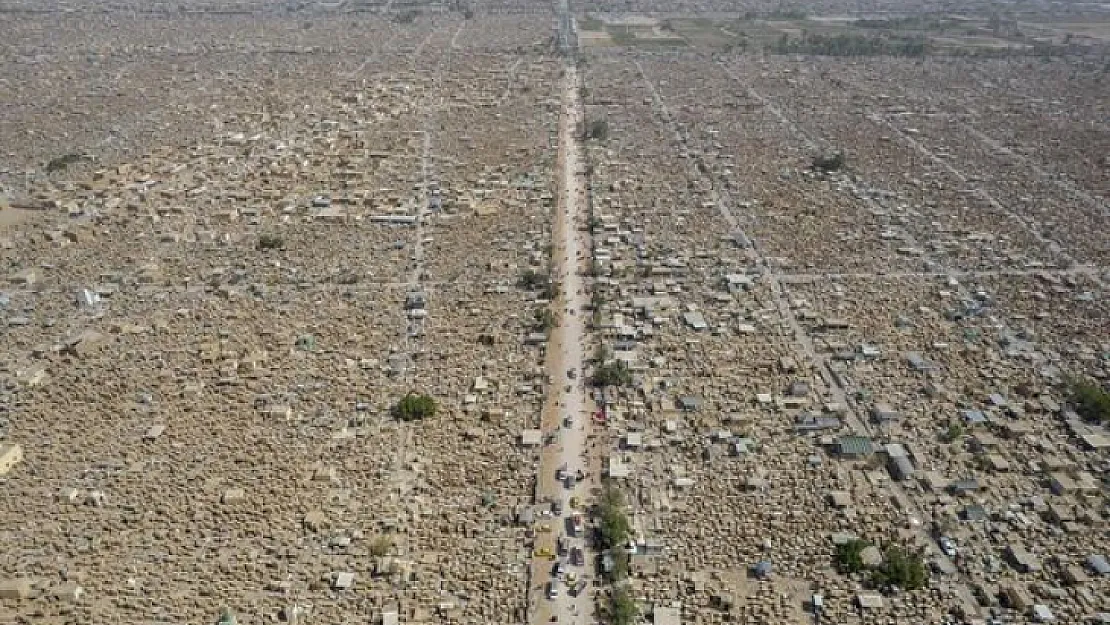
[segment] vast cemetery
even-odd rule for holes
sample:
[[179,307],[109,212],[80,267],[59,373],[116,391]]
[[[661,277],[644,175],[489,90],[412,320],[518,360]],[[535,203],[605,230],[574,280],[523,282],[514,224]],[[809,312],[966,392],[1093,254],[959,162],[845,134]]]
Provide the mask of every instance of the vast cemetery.
[[[1110,504],[1107,499],[1110,439],[1110,236],[1110,16],[1093,8],[1051,15],[1037,3],[1015,4],[1007,18],[970,9],[959,20],[926,6],[927,27],[885,1],[852,18],[837,1],[802,7],[637,1],[586,6],[502,0],[487,3],[344,3],[284,7],[185,2],[140,12],[126,3],[1,5],[0,157],[0,623],[734,623],[1110,623]],[[910,23],[923,53],[900,47]]]

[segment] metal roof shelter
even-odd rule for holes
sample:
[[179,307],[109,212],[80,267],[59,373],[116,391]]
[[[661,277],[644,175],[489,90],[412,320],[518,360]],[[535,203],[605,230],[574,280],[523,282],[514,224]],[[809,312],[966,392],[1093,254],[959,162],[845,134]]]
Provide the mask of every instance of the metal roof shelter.
[[874,447],[870,438],[861,436],[849,435],[839,437],[835,443],[835,447],[837,455],[848,457],[862,457],[869,456],[874,453]]

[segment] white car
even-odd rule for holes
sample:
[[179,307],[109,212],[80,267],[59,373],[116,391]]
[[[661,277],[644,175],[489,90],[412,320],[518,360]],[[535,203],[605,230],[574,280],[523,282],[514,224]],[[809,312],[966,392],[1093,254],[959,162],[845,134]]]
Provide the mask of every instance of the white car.
[[947,556],[951,558],[956,556],[958,552],[954,541],[947,537],[941,537],[938,541],[941,551]]

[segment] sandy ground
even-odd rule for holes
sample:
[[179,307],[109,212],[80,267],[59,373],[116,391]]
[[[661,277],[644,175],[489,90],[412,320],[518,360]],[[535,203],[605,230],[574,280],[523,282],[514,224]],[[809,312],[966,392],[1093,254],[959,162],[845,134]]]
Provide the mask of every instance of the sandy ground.
[[0,231],[12,227],[13,227],[30,220],[36,215],[35,211],[26,210],[17,208],[7,207],[0,201]]

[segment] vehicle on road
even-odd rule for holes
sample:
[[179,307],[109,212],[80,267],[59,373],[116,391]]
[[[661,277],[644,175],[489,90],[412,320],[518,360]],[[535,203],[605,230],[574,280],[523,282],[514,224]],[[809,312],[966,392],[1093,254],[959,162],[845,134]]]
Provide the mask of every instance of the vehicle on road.
[[546,595],[549,600],[554,600],[558,598],[559,594],[559,590],[556,581],[548,581],[547,586]]
[[553,567],[552,572],[552,577],[556,579],[561,579],[565,572],[565,567],[561,561],[557,561]]
[[583,550],[579,547],[575,546],[570,549],[570,561],[572,565],[577,566],[584,566],[584,554]]
[[567,377],[572,380],[576,378],[576,370],[575,368],[571,368],[567,370]]
[[568,468],[566,463],[565,463],[559,467],[556,472],[556,479],[559,481],[563,481],[567,474]]
[[572,525],[573,535],[578,536],[582,536],[585,529],[583,515],[580,513],[575,513],[572,517]]
[[568,473],[564,478],[563,482],[566,489],[573,489],[575,485],[576,481],[575,475]]
[[946,536],[939,537],[938,543],[941,550],[945,555],[951,558],[956,556],[958,552],[955,542],[950,538]]

